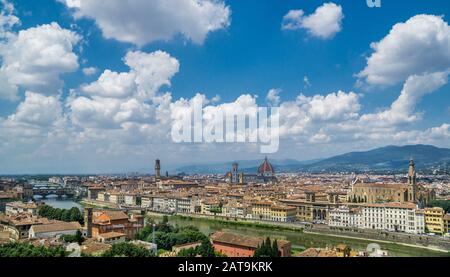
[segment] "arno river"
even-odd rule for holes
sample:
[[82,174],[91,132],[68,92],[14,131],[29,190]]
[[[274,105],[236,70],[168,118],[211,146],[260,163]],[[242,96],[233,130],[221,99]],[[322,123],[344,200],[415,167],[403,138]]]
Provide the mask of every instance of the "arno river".
[[46,204],[55,208],[65,209],[69,209],[73,207],[76,207],[82,210],[83,206],[69,198],[66,198],[58,199],[56,196],[54,197],[51,196],[44,199],[40,198],[41,197],[37,197],[34,199],[38,201],[42,201]]
[[[328,246],[332,247],[342,243],[349,245],[352,249],[359,250],[364,250],[370,242],[365,240],[342,238],[329,236],[303,233],[296,231],[263,229],[256,227],[232,225],[221,222],[207,221],[199,219],[188,219],[177,217],[170,217],[169,222],[175,225],[182,226],[194,225],[201,230],[204,234],[208,235],[219,230],[224,231],[228,231],[244,235],[260,236],[263,237],[269,236],[273,238],[283,239],[291,241],[294,250],[302,250],[311,247],[319,247],[323,248]],[[426,249],[412,247],[388,243],[378,243],[383,249],[388,250],[390,256],[405,257],[438,256],[449,256],[449,253],[438,252]],[[56,208],[69,209],[73,207],[84,208],[80,204],[70,199],[59,199],[54,197],[43,199],[35,199],[44,201],[46,204]],[[157,220],[162,219],[159,216]]]
[[[284,239],[291,242],[294,250],[302,250],[306,248],[314,247],[323,248],[328,246],[332,247],[337,245],[343,243],[349,246],[353,249],[361,251],[366,249],[370,241],[355,239],[342,238],[324,235],[321,235],[302,233],[298,231],[263,229],[256,227],[231,225],[221,222],[207,221],[193,218],[189,219],[177,217],[169,217],[169,222],[175,225],[182,226],[194,225],[207,235],[216,231],[228,231],[244,235],[265,237],[269,236],[273,238]],[[390,243],[378,243],[383,250],[388,250],[390,256],[402,257],[443,256],[449,257],[449,253],[446,253],[425,249],[406,246]]]

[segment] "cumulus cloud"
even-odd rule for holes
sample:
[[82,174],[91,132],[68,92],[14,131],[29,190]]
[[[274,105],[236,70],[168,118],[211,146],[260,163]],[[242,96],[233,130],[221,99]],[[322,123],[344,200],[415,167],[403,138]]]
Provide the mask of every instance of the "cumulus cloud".
[[317,8],[313,14],[306,16],[303,10],[291,10],[284,16],[282,24],[282,29],[287,30],[291,30],[306,29],[311,36],[323,39],[328,39],[333,37],[342,30],[342,21],[344,17],[342,7],[333,3],[326,3]]
[[439,16],[422,14],[414,16],[405,22],[396,24],[382,40],[371,45],[374,52],[367,60],[367,67],[357,75],[361,81],[371,85],[383,85],[381,86],[393,85],[404,82],[409,76],[442,71],[447,71],[450,67],[450,26]]
[[281,92],[281,90],[279,89],[270,89],[266,97],[266,99],[267,103],[271,106],[277,106],[280,104],[281,100],[279,95]]
[[0,13],[0,37],[4,37],[8,35],[8,34],[14,26],[18,25],[21,23],[20,19],[16,16],[14,14],[15,10],[14,5],[6,0],[1,0],[0,3],[1,10]]
[[106,38],[135,44],[141,46],[151,42],[163,40],[169,40],[178,34],[181,34],[195,43],[202,44],[208,33],[229,27],[231,10],[223,1],[219,0],[131,0],[127,1],[117,0],[58,0],[74,11],[75,18],[88,18],[93,19],[101,30]]
[[60,102],[57,96],[46,96],[33,92],[27,91],[25,94],[25,99],[18,107],[15,114],[8,117],[8,121],[15,123],[21,123],[30,125],[34,126],[47,127],[51,126],[62,114],[62,110]]
[[321,127],[325,123],[338,123],[336,122],[357,118],[361,107],[359,101],[359,97],[356,93],[352,92],[347,93],[340,90],[339,92],[326,95],[317,95],[310,97],[300,94],[295,101],[289,101],[281,103],[280,108],[280,131],[281,135],[286,137],[307,134]]
[[89,76],[95,75],[98,71],[98,68],[94,67],[86,67],[88,68],[83,68],[83,70],[82,70],[84,75]]
[[22,30],[17,34],[13,34],[4,42],[0,43],[0,55],[2,59],[2,65],[0,69],[0,74],[2,77],[0,83],[7,87],[12,99],[15,94],[14,89],[20,87],[44,94],[54,94],[58,93],[63,83],[60,77],[61,74],[75,71],[78,67],[78,57],[73,51],[74,46],[81,40],[80,36],[73,32],[62,28],[56,23],[52,23]]
[[414,75],[408,78],[404,85],[401,94],[396,101],[392,103],[390,109],[374,114],[368,114],[361,117],[362,122],[381,125],[392,125],[417,121],[420,117],[420,114],[413,113],[416,106],[422,97],[435,91],[447,84],[449,72],[438,72],[434,73],[421,75]]
[[159,89],[164,86],[170,86],[170,79],[179,71],[179,62],[168,54],[162,51],[158,51],[151,53],[146,53],[139,51],[130,51],[125,56],[124,61],[131,69],[127,72],[114,72],[110,70],[105,70],[98,80],[90,84],[83,85],[80,92],[87,95],[73,95],[68,99],[67,104],[71,112],[71,116],[72,122],[76,125],[84,128],[113,129],[122,129],[130,123],[143,124],[150,124],[158,120],[156,113],[158,113],[159,106],[167,102],[166,96],[157,96]]

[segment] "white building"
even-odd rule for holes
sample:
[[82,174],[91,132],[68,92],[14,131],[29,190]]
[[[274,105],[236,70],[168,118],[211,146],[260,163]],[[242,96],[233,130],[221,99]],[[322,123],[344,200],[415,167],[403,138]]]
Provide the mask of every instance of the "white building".
[[29,233],[29,239],[38,238],[50,238],[65,235],[75,235],[79,229],[81,231],[81,225],[77,222],[54,222],[54,223],[39,225],[34,225],[30,228]]
[[330,210],[329,215],[329,226],[334,227],[360,228],[361,224],[361,209],[359,208],[350,208],[347,206],[341,206],[341,207]]
[[401,232],[417,234],[422,234],[425,232],[424,215],[414,203],[385,203],[383,204],[375,204],[365,205],[362,207],[361,222],[361,228],[383,230],[395,232]]
[[153,208],[153,197],[151,196],[142,196],[141,199],[141,207],[144,208]]
[[162,196],[155,196],[153,199],[153,205],[152,209],[156,211],[173,213],[176,212],[177,206],[177,201],[175,198],[171,198]]
[[137,197],[136,194],[126,194],[124,197],[124,201],[126,205],[132,206],[136,206],[137,201]]
[[187,198],[177,198],[176,201],[176,212],[179,213],[191,213],[192,207],[192,200],[193,199],[185,197]]
[[225,204],[222,209],[222,215],[227,217],[238,218],[246,218],[249,213],[251,216],[251,208],[247,205],[237,202],[230,202],[226,204]]
[[35,203],[31,202],[27,203],[19,202],[10,202],[5,205],[5,214],[8,215],[15,215],[23,213],[27,213],[31,215],[37,215],[38,211],[38,207]]
[[385,203],[383,204],[365,204],[355,208],[349,208],[348,206],[344,206],[331,210],[329,214],[329,226],[334,227],[343,227],[367,229],[391,231],[392,232],[402,232],[416,234],[423,234],[425,231],[424,214],[414,203]]

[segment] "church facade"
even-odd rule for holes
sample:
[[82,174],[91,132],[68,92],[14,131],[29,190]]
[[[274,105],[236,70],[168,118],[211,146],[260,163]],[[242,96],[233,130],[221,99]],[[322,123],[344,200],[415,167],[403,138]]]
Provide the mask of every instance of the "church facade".
[[434,199],[435,199],[435,194],[433,190],[429,190],[421,186],[417,182],[417,176],[415,168],[415,164],[413,160],[411,160],[409,166],[407,184],[390,184],[368,183],[362,183],[354,184],[348,195],[348,202],[353,203],[365,203],[372,204],[388,202],[409,203],[414,203],[423,206]]

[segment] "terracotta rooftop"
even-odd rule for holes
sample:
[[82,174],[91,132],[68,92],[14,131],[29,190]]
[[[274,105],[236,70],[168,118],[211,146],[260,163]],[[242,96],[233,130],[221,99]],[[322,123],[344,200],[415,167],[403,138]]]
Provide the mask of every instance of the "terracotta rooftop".
[[36,225],[32,226],[34,233],[38,233],[55,232],[61,231],[76,230],[81,229],[81,225],[77,222],[55,222],[53,223],[40,225]]
[[125,234],[117,232],[110,232],[106,233],[100,234],[97,236],[105,239],[108,239],[124,237],[126,236]]

